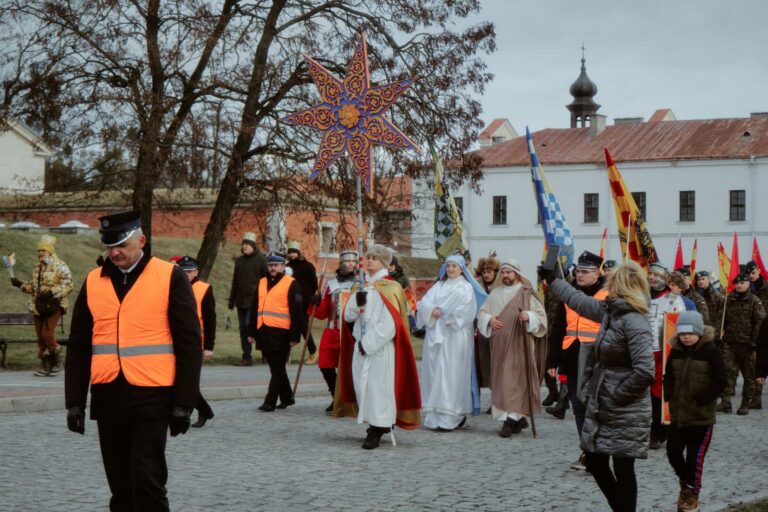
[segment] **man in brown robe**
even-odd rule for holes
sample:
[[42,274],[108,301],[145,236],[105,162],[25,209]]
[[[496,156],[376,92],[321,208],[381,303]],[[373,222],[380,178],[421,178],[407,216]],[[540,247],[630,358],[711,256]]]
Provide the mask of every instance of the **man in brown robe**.
[[544,370],[538,362],[543,361],[546,350],[546,339],[547,321],[544,307],[537,298],[530,282],[522,275],[518,262],[511,259],[501,263],[500,273],[503,286],[492,290],[478,315],[478,333],[490,337],[491,361],[491,392],[492,414],[495,419],[503,422],[499,435],[505,438],[529,426],[528,417],[541,412],[540,386]]

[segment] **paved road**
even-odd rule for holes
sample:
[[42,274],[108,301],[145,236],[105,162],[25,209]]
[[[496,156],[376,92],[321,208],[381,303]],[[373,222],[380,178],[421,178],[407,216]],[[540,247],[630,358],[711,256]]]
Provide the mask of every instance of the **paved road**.
[[[195,511],[279,511],[448,510],[585,511],[606,510],[603,500],[590,475],[567,468],[577,455],[575,427],[570,415],[562,422],[546,416],[538,419],[539,439],[533,440],[529,431],[507,440],[497,436],[498,425],[486,415],[469,420],[466,429],[451,433],[396,431],[397,447],[386,442],[374,452],[360,449],[365,429],[351,420],[330,419],[321,413],[328,404],[327,397],[303,397],[290,409],[267,414],[255,411],[260,399],[242,399],[213,402],[216,418],[204,428],[169,440],[169,494],[172,510]],[[85,438],[66,431],[63,411],[0,414],[0,510],[42,510],[86,512],[106,509],[108,497],[94,423],[88,421]],[[768,410],[744,416],[719,416],[704,473],[703,510],[720,510],[730,502],[768,496],[765,468],[768,456],[765,430]],[[662,450],[637,463],[640,510],[674,510],[678,485]]]

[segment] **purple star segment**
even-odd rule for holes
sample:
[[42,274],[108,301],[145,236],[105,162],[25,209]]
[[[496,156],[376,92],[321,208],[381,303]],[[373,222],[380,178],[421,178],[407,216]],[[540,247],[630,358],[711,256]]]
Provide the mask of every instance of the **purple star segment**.
[[408,79],[381,86],[371,87],[366,41],[364,32],[360,38],[343,81],[336,77],[331,72],[309,56],[303,55],[310,74],[321,96],[322,103],[284,117],[282,121],[289,124],[305,126],[324,132],[321,144],[310,175],[311,182],[328,168],[346,151],[367,193],[373,194],[373,146],[379,145],[397,149],[418,149],[413,141],[400,130],[385,114],[394,103],[412,84],[412,80]]

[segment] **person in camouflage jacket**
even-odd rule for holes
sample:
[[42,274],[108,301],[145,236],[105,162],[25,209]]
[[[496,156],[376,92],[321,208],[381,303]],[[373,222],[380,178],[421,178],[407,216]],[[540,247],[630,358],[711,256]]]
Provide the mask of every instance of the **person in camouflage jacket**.
[[713,326],[714,321],[711,317],[707,303],[703,296],[691,285],[691,275],[689,267],[682,267],[675,270],[683,275],[685,285],[681,294],[693,302],[697,310],[702,316],[705,325]]
[[728,377],[727,386],[718,409],[719,412],[732,412],[730,398],[740,371],[744,380],[742,396],[742,402],[737,412],[740,416],[748,414],[751,400],[754,393],[755,383],[755,366],[756,360],[755,351],[759,330],[766,315],[763,305],[759,298],[751,293],[749,279],[747,273],[740,273],[734,280],[736,287],[735,291],[728,295],[725,306],[725,319],[722,337]]
[[[760,269],[755,261],[749,261],[746,265],[746,270],[749,276],[751,286],[751,290],[761,301],[766,309],[768,302],[768,283],[761,275]],[[754,393],[750,405],[750,409],[762,409],[762,400],[763,384],[756,382]]]
[[720,328],[725,300],[722,294],[711,285],[710,280],[710,274],[706,271],[696,272],[696,278],[698,291],[705,300],[709,314],[710,320],[710,325],[714,327],[715,335],[714,341],[718,346],[721,345],[720,332]]
[[[68,306],[67,296],[73,291],[72,277],[70,269],[55,253],[55,237],[48,235],[43,235],[37,245],[37,251],[39,262],[33,269],[32,278],[29,282],[23,282],[15,278],[11,279],[12,285],[21,289],[21,291],[30,295],[29,310],[33,316],[35,330],[38,342],[38,356],[41,361],[41,369],[34,374],[38,376],[51,376],[60,372],[62,367],[60,356],[61,348],[58,344],[55,335],[55,328]],[[38,311],[44,303],[50,304],[50,311]]]

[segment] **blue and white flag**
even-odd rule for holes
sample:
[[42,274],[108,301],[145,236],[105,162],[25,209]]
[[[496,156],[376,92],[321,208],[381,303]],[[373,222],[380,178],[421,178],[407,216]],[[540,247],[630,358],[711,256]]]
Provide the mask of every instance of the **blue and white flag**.
[[547,245],[557,245],[561,247],[560,252],[562,266],[564,271],[568,269],[573,262],[574,254],[574,245],[570,229],[556,199],[549,186],[536,154],[532,138],[528,127],[526,127],[526,136],[530,160],[532,180],[540,219]]

